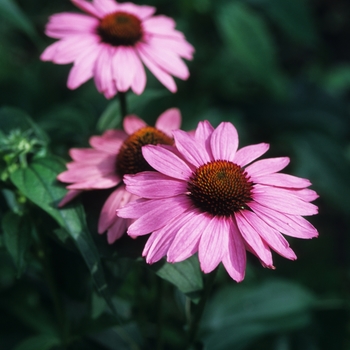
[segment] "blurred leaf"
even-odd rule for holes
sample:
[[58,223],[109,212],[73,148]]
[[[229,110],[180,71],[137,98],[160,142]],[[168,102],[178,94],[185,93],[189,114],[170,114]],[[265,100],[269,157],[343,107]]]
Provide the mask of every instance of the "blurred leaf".
[[55,158],[42,158],[32,162],[27,168],[21,168],[11,174],[11,180],[23,194],[54,218],[69,234],[75,242],[89,269],[97,289],[106,300],[111,309],[115,312],[114,308],[107,290],[107,286],[101,264],[99,254],[87,228],[85,218],[83,207],[76,204],[68,206],[62,209],[58,209],[57,205],[66,193],[65,188],[56,181],[56,175],[65,170],[63,163]]
[[103,132],[109,129],[113,129],[120,125],[121,121],[121,113],[119,103],[119,101],[113,100],[108,105],[100,117],[97,124],[97,129],[99,132]]
[[29,220],[26,220],[26,217],[22,217],[11,212],[7,212],[2,220],[2,227],[4,234],[4,242],[7,249],[12,258],[17,268],[17,274],[18,278],[21,275],[27,264],[25,256],[30,246],[32,236],[31,235],[31,225]]
[[342,65],[340,66],[332,67],[329,72],[327,72],[323,78],[322,84],[329,93],[336,96],[343,95],[349,91],[350,87],[350,65]]
[[291,282],[275,280],[277,281],[269,281],[259,286],[247,287],[240,285],[230,286],[220,290],[210,302],[203,318],[202,326],[203,332],[203,339],[208,349],[223,350],[235,348],[236,349],[242,349],[247,345],[262,335],[274,332],[284,332],[293,330],[307,325],[310,321],[310,313],[315,301],[310,292],[302,287]]
[[39,45],[40,39],[35,29],[35,28],[27,17],[18,6],[14,0],[0,0],[0,17],[4,20],[9,22],[16,27],[21,30],[29,36],[35,43]]
[[193,256],[188,259],[181,262],[176,263],[172,263],[164,262],[156,264],[150,265],[150,268],[155,271],[157,275],[163,279],[168,281],[173,284],[182,292],[192,299],[194,301],[198,301],[199,293],[203,287],[203,282],[198,260],[197,256]]
[[308,1],[302,0],[251,0],[251,3],[260,5],[277,25],[289,36],[297,42],[311,46],[316,44],[317,38],[315,26],[311,12],[308,6]]
[[49,350],[60,344],[60,343],[59,339],[52,335],[40,335],[32,337],[26,339],[13,349],[14,350]]
[[277,61],[275,47],[268,29],[262,17],[252,11],[244,4],[239,2],[235,2],[229,4],[222,8],[217,17],[217,24],[223,39],[233,56],[240,64],[245,71],[254,79],[264,86],[271,92],[277,95],[284,94],[285,83],[281,71],[279,70]]

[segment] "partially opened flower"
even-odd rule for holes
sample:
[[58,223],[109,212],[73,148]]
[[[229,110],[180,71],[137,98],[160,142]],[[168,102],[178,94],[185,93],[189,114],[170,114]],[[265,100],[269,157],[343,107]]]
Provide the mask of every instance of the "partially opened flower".
[[104,94],[106,98],[112,98],[118,91],[124,92],[131,88],[135,94],[141,94],[144,90],[146,82],[146,75],[143,64],[149,69],[160,82],[172,92],[178,90],[172,75],[185,81],[189,76],[189,71],[182,58],[192,60],[194,49],[185,39],[184,35],[175,29],[175,23],[173,19],[161,15],[153,16],[156,10],[154,7],[137,5],[130,3],[118,3],[113,0],[94,0],[90,2],[83,0],[71,0],[75,5],[87,14],[69,13],[61,13],[51,16],[46,28],[46,35],[59,40],[48,47],[41,55],[42,60],[62,64],[74,63],[69,75],[67,85],[69,89],[74,89],[93,77],[98,91]]
[[310,202],[318,197],[315,191],[306,188],[311,185],[308,180],[278,172],[290,163],[287,157],[256,160],[268,150],[268,144],[263,143],[244,147],[238,150],[238,133],[231,123],[223,122],[215,129],[207,122],[200,122],[194,136],[181,130],[173,131],[176,151],[168,147],[156,146],[146,146],[142,149],[144,157],[157,172],[145,172],[134,175],[125,176],[126,189],[135,195],[143,197],[117,211],[120,217],[136,219],[128,228],[128,235],[137,236],[151,233],[142,253],[148,263],[154,263],[166,255],[168,262],[179,262],[198,252],[201,269],[206,273],[212,272],[221,261],[233,280],[239,281],[243,280],[246,266],[246,249],[256,255],[265,267],[273,268],[271,249],[288,259],[295,260],[296,256],[282,234],[300,238],[312,238],[318,235],[316,229],[301,216],[317,214],[317,207]]
[[180,127],[181,121],[181,115],[178,109],[173,108],[166,111],[158,117],[154,127],[150,127],[142,120],[134,115],[127,116],[124,120],[124,130],[108,130],[101,136],[94,136],[90,138],[90,144],[93,148],[71,149],[70,154],[74,162],[67,163],[68,170],[58,175],[58,180],[71,184],[67,186],[68,192],[58,206],[63,206],[85,190],[116,188],[107,199],[100,213],[98,228],[99,233],[107,232],[107,238],[110,245],[122,236],[131,221],[116,216],[115,210],[123,206],[137,197],[126,191],[125,186],[122,180],[124,174],[135,174],[139,172],[152,169],[142,156],[142,146],[149,144],[158,144],[173,145],[173,140],[171,131]]

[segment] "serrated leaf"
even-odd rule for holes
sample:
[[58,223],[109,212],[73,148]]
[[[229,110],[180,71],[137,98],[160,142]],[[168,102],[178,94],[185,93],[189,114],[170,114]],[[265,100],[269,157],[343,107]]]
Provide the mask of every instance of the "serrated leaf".
[[18,189],[28,198],[54,218],[58,222],[60,226],[66,230],[74,241],[90,271],[93,280],[97,289],[106,300],[111,309],[116,313],[107,290],[107,285],[104,275],[100,259],[99,254],[88,230],[86,223],[83,207],[77,204],[67,206],[62,209],[58,209],[57,205],[66,193],[64,188],[56,179],[57,174],[65,170],[63,163],[56,158],[42,158],[33,161],[27,168],[21,168],[11,174],[11,180]]
[[49,350],[60,344],[60,342],[58,338],[52,335],[40,335],[32,337],[26,339],[14,348],[14,350]]
[[2,227],[4,234],[4,242],[7,249],[12,258],[17,269],[17,274],[18,278],[21,275],[27,264],[25,257],[30,245],[32,239],[31,232],[31,225],[29,220],[26,220],[26,217],[22,217],[12,212],[7,212],[2,220]]
[[193,256],[188,259],[178,263],[174,263],[162,262],[154,265],[150,265],[151,269],[155,271],[158,276],[167,281],[173,284],[182,292],[188,296],[194,301],[197,302],[198,301],[199,293],[203,287],[203,282],[198,260],[197,256]]

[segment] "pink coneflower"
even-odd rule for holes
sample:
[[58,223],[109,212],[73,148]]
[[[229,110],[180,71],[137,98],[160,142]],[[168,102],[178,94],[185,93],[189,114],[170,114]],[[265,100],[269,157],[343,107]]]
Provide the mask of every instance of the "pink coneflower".
[[150,127],[142,120],[134,115],[127,116],[124,120],[124,130],[108,130],[101,136],[92,136],[89,141],[92,148],[71,149],[69,153],[74,161],[67,164],[68,170],[58,175],[58,180],[71,184],[66,187],[70,190],[58,206],[63,206],[83,191],[117,187],[110,195],[102,208],[99,219],[98,230],[100,234],[107,231],[107,240],[111,244],[123,235],[131,221],[117,217],[114,211],[137,197],[126,191],[122,178],[126,174],[135,174],[142,171],[154,169],[143,159],[141,147],[148,144],[155,144],[173,145],[173,140],[171,131],[180,127],[181,121],[181,115],[178,109],[173,108],[166,111],[158,117],[154,127]]
[[145,172],[124,177],[127,191],[142,198],[118,210],[119,217],[137,219],[128,227],[128,235],[137,236],[151,233],[143,251],[143,255],[148,263],[154,263],[167,254],[167,261],[172,263],[184,260],[198,251],[201,269],[206,273],[212,272],[221,261],[233,280],[239,281],[243,280],[246,266],[246,249],[256,255],[265,267],[273,268],[271,249],[286,258],[294,260],[296,256],[281,233],[298,238],[310,238],[317,237],[317,230],[300,215],[312,215],[317,213],[317,207],[309,202],[317,198],[316,192],[306,188],[311,184],[308,180],[278,172],[288,165],[289,157],[271,158],[254,161],[268,150],[269,144],[263,143],[244,147],[237,151],[238,145],[238,133],[231,123],[223,122],[215,130],[208,121],[199,123],[194,136],[181,130],[174,131],[175,149],[159,146],[145,146],[142,150],[145,159],[157,172]]
[[172,92],[178,90],[172,75],[185,81],[189,76],[188,69],[181,58],[192,60],[194,49],[185,39],[184,35],[175,29],[175,23],[173,19],[161,15],[152,16],[156,11],[155,7],[137,5],[130,3],[118,3],[113,0],[94,0],[90,2],[83,0],[70,0],[76,6],[88,14],[61,13],[51,16],[46,28],[46,35],[59,40],[48,47],[41,55],[42,60],[62,64],[74,63],[69,75],[67,85],[69,89],[74,89],[93,77],[98,91],[104,94],[106,98],[112,98],[118,91],[124,92],[131,88],[135,94],[141,94],[144,90],[146,82],[146,76],[143,64],[149,69],[160,82]]

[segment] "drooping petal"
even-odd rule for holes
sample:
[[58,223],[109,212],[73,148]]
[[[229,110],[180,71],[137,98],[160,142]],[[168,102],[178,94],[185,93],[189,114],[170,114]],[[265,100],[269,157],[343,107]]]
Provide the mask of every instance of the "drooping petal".
[[127,190],[136,195],[145,198],[151,199],[172,197],[178,195],[187,193],[187,184],[185,181],[174,179],[160,173],[152,171],[146,171],[134,175],[124,176],[124,182],[127,186]]
[[120,130],[108,130],[101,136],[92,136],[89,140],[90,145],[96,149],[116,156],[118,153],[122,144],[127,137],[128,136],[124,131]]
[[213,217],[209,223],[206,226],[202,225],[203,230],[199,244],[198,250],[198,254],[201,268],[203,272],[208,273],[214,270],[218,265],[221,261],[226,251],[229,241],[229,234],[230,230],[228,222],[224,219]]
[[240,282],[244,279],[246,266],[246,251],[243,239],[239,231],[235,222],[231,220],[229,223],[230,230],[229,235],[229,240],[227,250],[223,257],[222,262],[225,268],[229,274],[235,281]]
[[254,227],[252,227],[248,221],[242,216],[240,212],[235,213],[235,217],[237,224],[237,226],[242,236],[245,241],[251,248],[257,256],[263,263],[267,267],[273,268],[272,255],[270,250],[261,238],[259,234]]
[[153,168],[161,173],[180,180],[188,180],[193,172],[188,165],[181,159],[175,154],[169,150],[165,148],[152,145],[142,146],[142,153],[144,157],[147,161]]
[[251,145],[242,148],[237,151],[234,159],[234,163],[243,167],[250,163],[265,153],[269,148],[269,144],[265,143],[259,143],[261,144]]
[[205,228],[210,222],[210,217],[206,215],[195,210],[189,210],[182,215],[177,221],[173,223],[174,229],[176,233],[175,237],[168,251],[167,256],[167,261],[173,263],[182,261],[188,258],[195,253],[198,249],[199,241],[203,232]]
[[158,118],[155,124],[155,127],[160,130],[167,134],[170,138],[171,137],[173,136],[172,131],[175,130],[179,129],[181,125],[181,113],[179,109],[177,108],[170,108],[161,114]]
[[294,176],[288,174],[278,173],[273,173],[275,174],[261,175],[263,176],[256,175],[251,177],[251,181],[261,184],[275,186],[279,187],[294,188],[303,188],[307,187],[311,185],[311,182],[307,179],[302,178]]
[[238,147],[238,134],[236,128],[230,123],[226,122],[222,122],[212,133],[210,141],[212,153],[215,160],[224,160],[233,161]]
[[98,228],[98,233],[102,233],[106,231],[110,227],[117,217],[116,210],[125,206],[130,201],[131,195],[128,191],[125,190],[125,186],[121,185],[114,191],[110,195],[106,201],[103,206],[99,217]]
[[69,190],[68,192],[60,202],[59,201],[58,207],[60,208],[64,206],[69,202],[79,195],[79,194],[83,192],[79,190]]
[[128,220],[120,218],[116,216],[115,216],[112,223],[111,224],[107,231],[107,243],[112,244],[117,240],[122,237],[125,232],[126,234],[128,224]]
[[144,90],[146,85],[146,81],[147,79],[145,70],[140,58],[137,54],[135,50],[133,50],[132,53],[133,58],[132,59],[135,71],[134,79],[133,80],[131,86],[132,89],[135,94],[140,95]]

